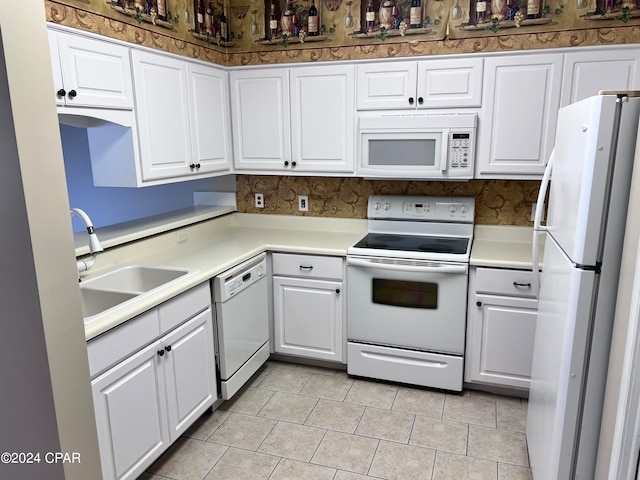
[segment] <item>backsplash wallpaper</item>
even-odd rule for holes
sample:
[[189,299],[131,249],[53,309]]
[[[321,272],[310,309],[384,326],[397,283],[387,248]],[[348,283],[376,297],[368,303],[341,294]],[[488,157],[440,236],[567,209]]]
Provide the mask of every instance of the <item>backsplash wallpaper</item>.
[[[263,0],[229,0],[230,9],[226,14],[230,28],[228,43],[211,34],[194,32],[194,0],[169,0],[170,19],[163,21],[152,15],[137,15],[136,5],[150,5],[149,0],[45,0],[46,20],[153,48],[229,66],[300,62],[311,62],[461,53],[508,51],[545,48],[640,43],[639,10],[617,1],[602,4],[602,0],[576,0],[575,5],[551,0],[546,4],[542,3],[542,18],[515,20],[516,13],[523,12],[522,0],[511,0],[484,2],[488,12],[501,10],[499,15],[487,13],[483,22],[477,24],[468,0],[422,0],[423,28],[380,29],[380,9],[395,4],[395,17],[411,15],[407,0],[373,0],[377,11],[372,32],[360,32],[366,13],[365,1],[343,0],[313,0],[320,12],[322,35],[282,38],[283,10],[287,8],[284,0],[274,1],[278,34],[277,40],[265,38],[266,20],[263,16],[268,3]],[[201,28],[214,28],[225,5],[222,0],[205,2],[212,8],[208,18],[205,10]],[[299,0],[290,4],[299,21],[307,21],[311,0]],[[121,1],[134,8],[126,7],[117,6]]]
[[[350,218],[367,218],[367,198],[373,194],[451,196],[473,196],[476,201],[476,215],[475,222],[479,224],[502,225],[533,226],[530,220],[532,204],[536,202],[537,194],[540,185],[540,181],[471,180],[467,182],[423,181],[387,181],[356,178],[238,175],[236,182],[237,192],[236,196],[238,212],[246,213],[282,214]],[[309,212],[298,211],[298,195],[309,195]],[[255,208],[254,193],[263,193],[265,207],[261,209]]]

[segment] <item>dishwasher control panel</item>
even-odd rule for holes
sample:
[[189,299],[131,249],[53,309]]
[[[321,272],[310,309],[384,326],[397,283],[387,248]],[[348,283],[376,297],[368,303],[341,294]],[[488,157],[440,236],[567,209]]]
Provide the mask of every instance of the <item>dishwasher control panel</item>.
[[262,254],[235,267],[221,274],[215,278],[215,301],[219,302],[223,302],[234,296],[265,277],[267,272],[266,265],[266,255]]

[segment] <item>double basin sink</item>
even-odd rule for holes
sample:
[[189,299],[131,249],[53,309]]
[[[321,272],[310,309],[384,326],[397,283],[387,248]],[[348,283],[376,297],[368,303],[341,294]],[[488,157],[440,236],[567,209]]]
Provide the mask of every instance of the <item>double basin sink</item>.
[[82,302],[83,315],[85,323],[93,321],[99,317],[110,312],[119,307],[123,307],[125,303],[140,300],[142,296],[149,295],[178,281],[196,271],[186,269],[150,266],[125,266],[99,276],[85,280],[80,283]]

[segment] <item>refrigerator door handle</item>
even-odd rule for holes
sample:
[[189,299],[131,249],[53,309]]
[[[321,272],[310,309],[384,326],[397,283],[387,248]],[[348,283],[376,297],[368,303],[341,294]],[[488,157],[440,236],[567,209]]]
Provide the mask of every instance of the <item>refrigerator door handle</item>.
[[539,240],[541,235],[547,231],[546,227],[541,225],[542,217],[544,209],[544,203],[549,185],[554,161],[555,148],[551,153],[546,166],[538,194],[534,218],[534,227],[532,247],[533,293],[538,297],[539,289]]

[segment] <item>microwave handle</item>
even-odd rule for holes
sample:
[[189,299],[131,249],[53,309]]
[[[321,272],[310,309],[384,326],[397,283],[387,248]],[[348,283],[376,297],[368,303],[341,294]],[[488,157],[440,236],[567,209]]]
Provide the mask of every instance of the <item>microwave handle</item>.
[[449,138],[450,132],[442,135],[441,156],[441,171],[444,172],[447,170],[449,154]]

